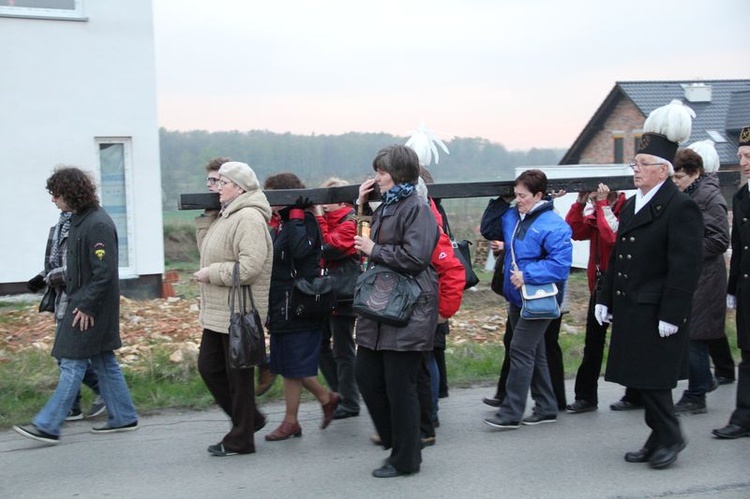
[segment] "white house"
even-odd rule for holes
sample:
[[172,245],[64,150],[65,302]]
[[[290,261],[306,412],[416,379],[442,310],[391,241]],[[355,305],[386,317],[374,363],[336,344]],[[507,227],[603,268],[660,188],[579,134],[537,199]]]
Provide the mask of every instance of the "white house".
[[120,275],[123,294],[136,297],[157,296],[161,289],[161,277],[164,270],[159,143],[156,109],[156,88],[152,0],[0,0],[0,123],[0,295],[25,291],[25,282],[42,269],[45,245],[49,227],[57,222],[59,213],[46,190],[46,180],[57,164],[73,165],[94,173],[102,204],[116,222],[120,241]]

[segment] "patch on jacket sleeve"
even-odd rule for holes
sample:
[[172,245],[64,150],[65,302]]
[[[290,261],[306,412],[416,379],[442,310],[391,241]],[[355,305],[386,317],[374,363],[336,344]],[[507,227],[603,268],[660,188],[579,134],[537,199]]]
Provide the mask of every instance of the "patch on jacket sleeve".
[[106,253],[105,248],[103,243],[99,242],[94,245],[94,252],[97,257],[99,260],[103,260],[104,257]]

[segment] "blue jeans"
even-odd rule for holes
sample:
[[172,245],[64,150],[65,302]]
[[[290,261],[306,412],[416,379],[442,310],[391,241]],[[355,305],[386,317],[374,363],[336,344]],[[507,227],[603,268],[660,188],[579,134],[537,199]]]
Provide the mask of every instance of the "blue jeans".
[[45,405],[33,420],[33,425],[40,430],[50,434],[59,436],[61,427],[73,404],[90,361],[98,377],[100,393],[107,407],[108,423],[109,427],[117,427],[127,425],[137,421],[138,417],[122,372],[113,352],[109,351],[87,359],[60,359],[60,378],[56,389]]
[[683,399],[695,401],[701,401],[705,400],[705,396],[712,382],[713,378],[710,367],[708,342],[704,340],[689,340],[689,376],[688,389],[683,392]]

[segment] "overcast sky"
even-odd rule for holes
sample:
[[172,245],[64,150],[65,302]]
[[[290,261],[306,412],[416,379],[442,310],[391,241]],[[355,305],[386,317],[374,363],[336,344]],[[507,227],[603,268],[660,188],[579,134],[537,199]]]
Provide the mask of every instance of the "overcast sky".
[[352,131],[405,135],[423,120],[429,128],[455,137],[482,137],[514,149],[537,147],[569,147],[617,81],[750,78],[750,2],[746,0],[631,0],[627,2],[568,0],[347,0],[153,0],[160,126],[173,130],[265,130],[303,134],[337,134]]

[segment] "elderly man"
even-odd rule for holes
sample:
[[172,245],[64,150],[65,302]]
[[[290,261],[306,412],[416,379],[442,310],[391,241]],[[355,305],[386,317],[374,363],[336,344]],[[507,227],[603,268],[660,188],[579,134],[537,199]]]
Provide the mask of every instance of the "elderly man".
[[671,390],[676,386],[678,378],[687,378],[688,324],[693,294],[701,272],[703,225],[700,209],[690,197],[682,193],[669,178],[674,173],[672,161],[680,141],[686,140],[690,135],[692,111],[677,101],[653,111],[644,125],[644,132],[632,164],[636,193],[623,206],[616,242],[595,308],[595,317],[600,324],[611,319],[613,327],[605,379],[639,391],[643,400],[646,423],[652,431],[642,449],[624,454],[627,462],[648,462],[652,468],[664,468],[672,464],[686,445],[674,408]]
[[[724,439],[733,439],[750,435],[750,316],[750,278],[750,253],[747,249],[750,245],[750,182],[739,189],[733,198],[733,222],[731,243],[732,253],[729,272],[727,304],[729,308],[737,307],[736,320],[737,339],[742,358],[738,368],[738,380],[736,396],[736,407],[731,416],[728,425],[712,432],[716,437]],[[740,132],[738,154],[741,169],[746,176],[750,174],[750,127],[745,127]]]

